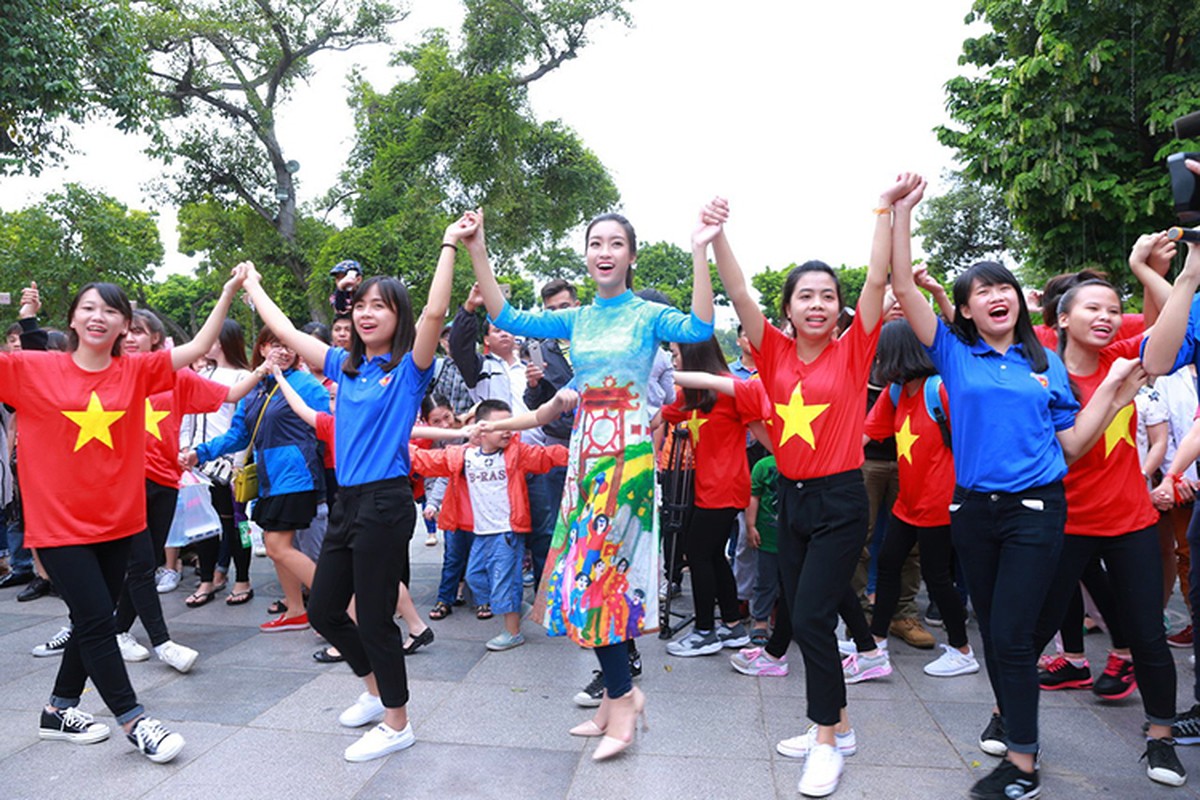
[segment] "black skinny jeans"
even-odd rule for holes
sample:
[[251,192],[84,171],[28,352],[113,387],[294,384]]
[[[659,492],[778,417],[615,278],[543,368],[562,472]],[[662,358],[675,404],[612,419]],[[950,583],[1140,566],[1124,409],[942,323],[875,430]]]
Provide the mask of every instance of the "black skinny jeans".
[[836,725],[846,702],[846,691],[835,634],[839,606],[847,597],[851,579],[865,540],[867,525],[867,498],[861,471],[857,469],[809,480],[795,481],[780,475],[778,502],[778,536],[780,565],[786,601],[791,611],[792,633],[801,650],[805,668],[807,716],[819,725]]
[[[1104,621],[1114,649],[1128,648],[1128,641],[1108,576],[1098,557],[1093,557],[1084,569],[1080,580],[1087,589]],[[1084,605],[1082,592],[1077,584],[1067,606],[1059,628],[1064,651],[1068,653],[1084,653]]]
[[918,527],[904,521],[893,514],[888,522],[887,531],[878,559],[875,611],[871,626],[873,636],[883,638],[887,637],[890,622],[899,603],[902,569],[914,546],[920,546],[920,570],[930,596],[942,613],[950,646],[960,648],[968,645],[965,610],[953,582],[953,554],[950,526]]
[[988,677],[1008,732],[1008,748],[1013,752],[1035,754],[1038,750],[1038,710],[1039,692],[1035,638],[1037,620],[1057,569],[1066,515],[1066,499],[1061,481],[1016,493],[978,492],[956,487],[951,509],[951,529],[954,548],[962,564],[979,623]]
[[[328,529],[317,564],[307,612],[312,626],[341,652],[357,677],[374,675],[383,705],[388,708],[405,707],[409,697],[401,631],[394,622],[399,583],[409,581],[409,545],[417,518],[409,478],[402,477],[339,488],[338,501],[330,511]],[[346,610],[352,596],[356,598],[357,623],[350,618]]]
[[1175,721],[1176,673],[1174,661],[1170,653],[1162,620],[1162,572],[1157,526],[1110,537],[1065,535],[1056,575],[1037,623],[1035,644],[1040,652],[1062,624],[1064,614],[1079,580],[1088,564],[1098,557],[1104,560],[1117,604],[1114,616],[1128,636],[1135,674],[1147,719],[1153,724],[1170,725]]
[[200,578],[202,582],[212,582],[220,552],[223,548],[231,555],[235,569],[235,582],[248,583],[251,552],[249,548],[243,547],[240,533],[235,519],[232,490],[230,486],[215,483],[209,488],[213,506],[217,512],[221,523],[221,536],[202,540],[192,545],[198,556]]
[[119,633],[128,632],[136,619],[140,618],[153,647],[169,641],[170,637],[164,618],[155,580],[155,568],[163,563],[163,550],[175,512],[178,490],[147,480],[146,489],[148,529],[131,537],[127,575],[117,603],[116,616],[116,628]]
[[113,609],[124,580],[129,560],[130,537],[96,544],[38,548],[39,557],[51,580],[68,608],[72,627],[72,635],[64,650],[50,700],[52,706],[63,709],[77,705],[89,677],[119,724],[125,724],[143,715],[143,708],[139,705],[117,645]]
[[696,507],[692,514],[690,528],[685,540],[687,561],[691,574],[695,612],[695,629],[701,631],[714,631],[714,601],[719,603],[722,620],[732,625],[740,619],[736,582],[725,554],[725,546],[728,541],[730,529],[736,519],[739,508],[721,508],[715,509]]

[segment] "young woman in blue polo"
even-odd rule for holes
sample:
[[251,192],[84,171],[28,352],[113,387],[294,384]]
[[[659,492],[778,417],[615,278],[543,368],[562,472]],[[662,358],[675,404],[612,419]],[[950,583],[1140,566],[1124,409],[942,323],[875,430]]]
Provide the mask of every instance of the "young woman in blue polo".
[[925,180],[893,206],[893,289],[917,337],[926,346],[948,392],[956,484],[951,510],[952,541],[963,565],[979,621],[988,675],[998,706],[979,743],[986,753],[1008,757],[971,789],[971,798],[1006,800],[1036,796],[1040,788],[1036,766],[1038,687],[1034,627],[1057,566],[1067,516],[1063,480],[1070,462],[1088,450],[1120,407],[1118,390],[1138,365],[1133,361],[1118,361],[1082,412],[1072,393],[1064,363],[1037,341],[1020,286],[1009,270],[995,262],[976,263],[955,280],[955,321],[949,325],[937,317],[914,282],[910,255],[911,211],[923,195]]
[[[352,334],[350,351],[331,347],[297,330],[262,288],[257,272],[250,266],[246,289],[263,320],[306,361],[324,364],[324,374],[338,382],[335,428],[336,475],[340,488],[315,574],[308,610],[312,626],[343,654],[348,665],[364,682],[366,690],[338,719],[345,727],[373,726],[343,753],[347,761],[367,761],[410,746],[415,742],[407,714],[408,690],[401,633],[393,621],[400,583],[409,581],[409,543],[417,518],[410,485],[409,437],[430,379],[437,343],[449,303],[457,241],[474,231],[474,223],[461,219],[447,228],[425,307],[416,325],[407,289],[398,279],[378,275],[363,282],[352,297]],[[345,611],[352,596],[356,598],[357,624]]]

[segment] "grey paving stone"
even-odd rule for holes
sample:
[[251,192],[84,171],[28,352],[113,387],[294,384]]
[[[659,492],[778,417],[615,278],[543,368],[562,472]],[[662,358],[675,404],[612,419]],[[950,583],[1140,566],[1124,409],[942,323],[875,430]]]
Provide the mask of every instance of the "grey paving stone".
[[[922,800],[965,797],[973,781],[966,769],[937,769],[925,767],[881,767],[858,762],[858,755],[846,759],[844,772],[834,795],[839,800],[852,799]],[[775,776],[775,790],[777,798],[800,798],[797,789],[804,762],[797,761],[783,766],[777,765]]]
[[228,725],[246,725],[276,703],[316,677],[313,673],[284,670],[268,672],[237,667],[223,667],[218,669],[198,670],[148,690],[139,692],[139,698],[153,715],[172,720],[196,720]]
[[528,748],[579,752],[584,745],[580,739],[568,735],[567,731],[585,718],[584,712],[557,691],[518,685],[473,684],[461,683],[422,723],[422,738],[428,741],[458,743],[491,746],[500,743],[510,743]]
[[[769,760],[726,759],[714,755],[698,758],[652,755],[640,752],[641,741],[609,762],[593,762],[589,756],[581,760],[567,797],[571,800],[644,800],[648,798],[719,798],[723,800],[751,800],[771,795],[773,767]],[[794,783],[790,791],[776,796],[790,800],[796,796]]]
[[[43,616],[28,613],[20,614],[0,613],[0,637],[18,631],[22,631],[40,624],[44,621]],[[48,614],[44,616],[57,616],[58,611],[54,614]],[[58,601],[59,606],[63,605]]]
[[380,768],[355,796],[364,800],[443,800],[468,797],[474,800],[506,800],[519,797],[561,798],[567,795],[579,757],[574,753],[527,749],[511,745],[503,747],[470,746],[422,741],[418,734],[418,743],[409,751],[387,757]]

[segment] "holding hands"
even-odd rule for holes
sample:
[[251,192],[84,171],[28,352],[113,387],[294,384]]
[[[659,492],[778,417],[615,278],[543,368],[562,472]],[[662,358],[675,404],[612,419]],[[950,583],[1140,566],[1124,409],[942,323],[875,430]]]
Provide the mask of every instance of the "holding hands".
[[902,208],[910,209],[916,205],[922,197],[926,183],[924,179],[916,173],[904,172],[899,175],[894,183],[882,192],[880,196],[880,209],[885,209],[900,204]]
[[720,197],[716,197],[701,209],[699,221],[692,235],[693,248],[700,248],[707,247],[723,230],[723,226],[728,219],[729,213],[728,201]]
[[1149,234],[1144,234],[1139,237],[1131,250],[1129,261],[1131,268],[1135,270],[1142,265],[1147,265],[1160,276],[1164,276],[1177,252],[1176,244],[1168,239],[1165,232]]

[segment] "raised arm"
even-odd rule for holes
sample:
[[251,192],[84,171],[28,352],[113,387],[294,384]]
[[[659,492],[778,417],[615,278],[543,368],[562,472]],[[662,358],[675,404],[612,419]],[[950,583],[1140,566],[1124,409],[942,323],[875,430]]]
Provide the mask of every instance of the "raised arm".
[[1143,313],[1147,328],[1153,325],[1170,296],[1171,284],[1166,280],[1165,275],[1176,252],[1175,243],[1170,241],[1163,232],[1152,234],[1144,234],[1138,238],[1131,250],[1128,261],[1132,273],[1142,285],[1144,294]]
[[1100,385],[1087,404],[1076,417],[1073,427],[1057,432],[1057,437],[1063,450],[1065,461],[1070,464],[1089,451],[1116,415],[1119,410],[1132,402],[1139,388],[1146,383],[1148,376],[1136,359],[1117,359]]
[[[889,212],[900,199],[912,194],[911,204],[906,207],[911,218],[911,208],[919,201],[925,181],[918,175],[903,172],[891,186],[880,195],[875,224],[866,279],[859,298],[857,310],[858,321],[865,333],[871,333],[881,319],[883,299],[887,284],[889,265],[893,259],[894,237],[893,227]],[[906,240],[911,239],[911,229],[905,236]]]
[[261,284],[261,277],[252,262],[245,262],[241,265],[246,267],[245,289],[259,315],[270,330],[289,348],[298,354],[307,362],[313,364],[324,365],[329,346],[314,337],[296,329],[286,315],[267,294]]
[[943,318],[948,322],[954,322],[956,311],[945,289],[929,272],[925,267],[913,270],[914,280],[916,285],[930,294]]
[[711,390],[731,397],[735,396],[735,379],[728,375],[717,375],[705,372],[675,370],[674,375],[674,383],[681,388],[688,389]]
[[413,364],[423,371],[434,363],[439,338],[447,315],[452,287],[454,265],[458,244],[470,227],[460,219],[446,228],[434,276],[431,282],[427,299],[416,326],[416,334],[412,351]]
[[215,306],[200,330],[192,340],[170,350],[173,369],[177,370],[188,367],[198,359],[206,354],[218,340],[221,329],[233,299],[247,277],[248,269],[240,263],[233,271],[231,278],[226,282]]
[[272,361],[271,370],[281,393],[295,414],[312,428],[316,429],[318,412],[309,406],[296,390],[289,384],[278,364]]
[[928,346],[933,343],[937,328],[937,318],[915,282],[912,266],[911,249],[911,222],[912,210],[922,197],[927,183],[922,178],[907,194],[892,202],[894,218],[892,226],[892,288],[914,332],[922,343]]
[[698,234],[706,227],[715,227],[716,231],[711,240],[718,273],[726,293],[734,307],[747,338],[756,349],[761,348],[764,328],[766,321],[760,308],[750,293],[745,276],[733,253],[724,229],[724,224],[728,217],[728,202],[721,198],[716,198],[704,207],[701,213],[701,228],[696,229]]
[[229,387],[225,402],[232,403],[236,403],[243,399],[265,376],[268,370],[266,362],[255,370],[247,372],[246,376],[233,385]]
[[579,395],[575,390],[565,387],[558,391],[552,399],[534,411],[524,413],[501,420],[487,420],[477,423],[477,427],[483,432],[498,431],[515,431],[531,429],[545,425],[557,419],[563,414],[576,408],[579,402]]
[[460,239],[466,247],[471,258],[473,270],[489,316],[493,319],[498,317],[505,305],[505,300],[490,264],[487,252],[483,225],[484,215],[482,208],[465,213],[456,224],[460,227],[461,235]]
[[1200,284],[1200,247],[1189,243],[1188,256],[1183,270],[1177,278],[1155,324],[1153,334],[1146,340],[1142,356],[1142,362],[1147,372],[1154,376],[1166,374],[1173,370],[1189,326],[1189,317],[1197,288]]
[[[693,279],[693,286],[691,302],[691,310],[694,315],[706,323],[712,323],[714,319],[713,292],[707,252],[709,245],[720,232],[722,224],[706,223],[703,210],[700,221],[692,235]],[[713,217],[720,217],[719,212]]]

